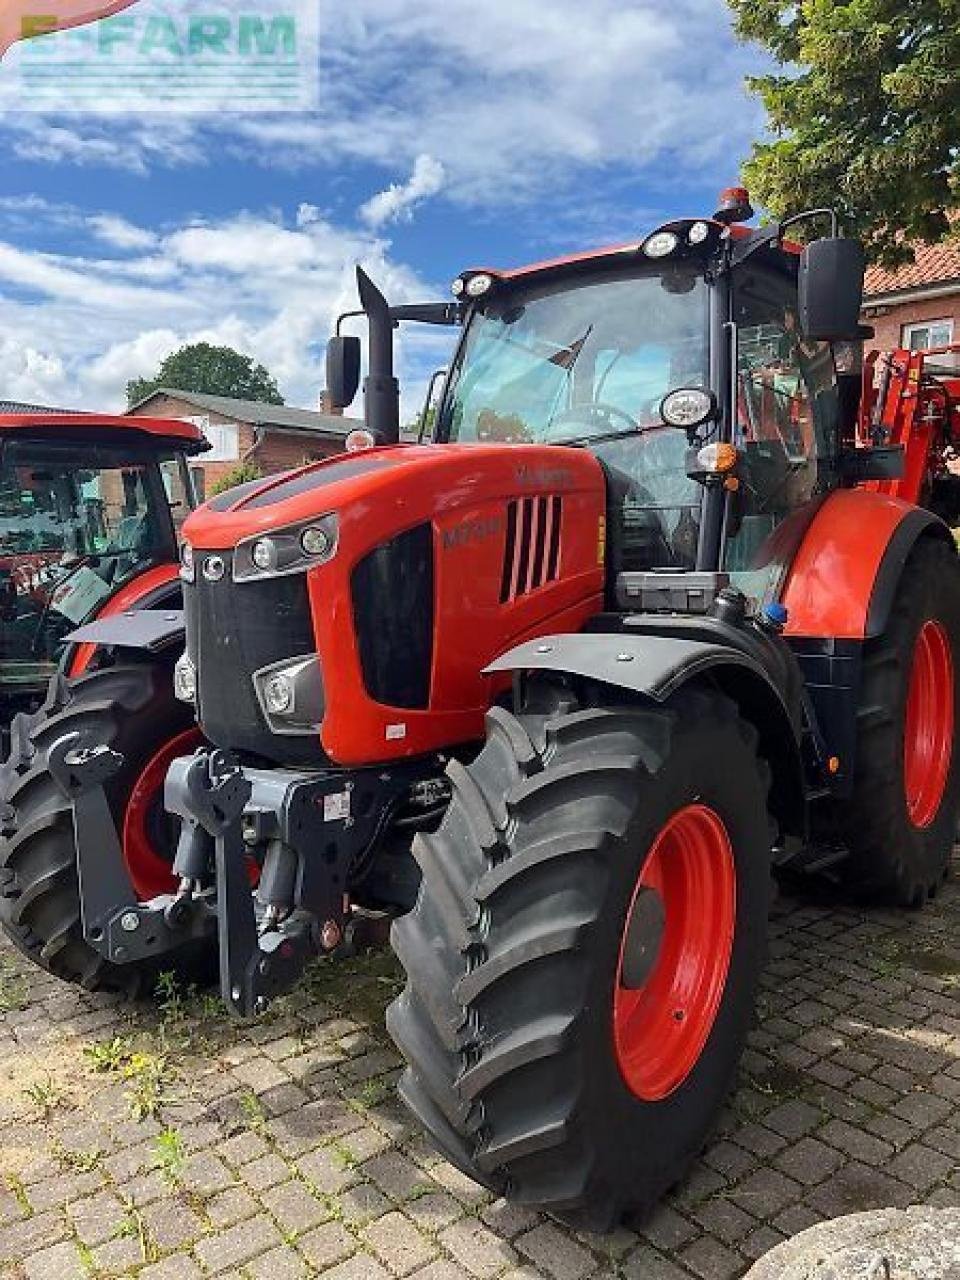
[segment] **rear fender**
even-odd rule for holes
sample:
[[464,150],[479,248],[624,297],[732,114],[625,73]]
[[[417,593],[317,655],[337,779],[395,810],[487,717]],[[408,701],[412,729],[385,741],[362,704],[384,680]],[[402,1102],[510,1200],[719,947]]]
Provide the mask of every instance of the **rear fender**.
[[781,598],[788,611],[786,638],[825,637],[835,640],[865,640],[884,632],[898,583],[909,554],[920,537],[937,537],[953,545],[949,529],[933,512],[869,489],[836,490],[823,502],[807,529],[787,573]]
[[759,750],[771,767],[771,809],[783,835],[805,839],[807,829],[806,788],[797,734],[782,695],[760,663],[746,653],[720,643],[663,636],[616,633],[581,633],[547,636],[523,643],[503,654],[486,669],[488,673],[546,671],[597,681],[662,704],[684,686],[705,682],[722,690],[736,702],[743,717],[754,725],[759,735]]

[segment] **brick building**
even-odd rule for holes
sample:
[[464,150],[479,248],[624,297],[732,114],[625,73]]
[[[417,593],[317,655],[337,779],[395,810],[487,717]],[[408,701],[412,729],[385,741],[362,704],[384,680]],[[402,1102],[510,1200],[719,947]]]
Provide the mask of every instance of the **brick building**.
[[868,344],[879,349],[937,347],[960,341],[960,248],[948,245],[915,245],[915,262],[890,271],[873,265],[866,272],[863,320],[875,328],[875,338]]
[[251,463],[266,475],[286,470],[342,451],[347,433],[361,424],[359,420],[342,415],[166,388],[159,388],[127,411],[130,415],[166,417],[189,420],[200,426],[213,446],[210,452],[201,455],[192,461],[199,497],[204,497],[218,481],[244,463]]

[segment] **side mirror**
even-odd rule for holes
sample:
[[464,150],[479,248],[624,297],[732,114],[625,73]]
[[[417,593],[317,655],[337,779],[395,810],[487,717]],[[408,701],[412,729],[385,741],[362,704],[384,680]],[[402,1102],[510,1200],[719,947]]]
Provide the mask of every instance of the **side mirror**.
[[851,340],[859,336],[865,262],[863,247],[858,240],[838,237],[813,240],[803,248],[800,261],[798,284],[799,321],[803,337],[815,340]]
[[361,345],[359,337],[337,335],[329,339],[326,351],[326,390],[330,402],[336,409],[343,409],[350,405],[356,396],[360,380]]

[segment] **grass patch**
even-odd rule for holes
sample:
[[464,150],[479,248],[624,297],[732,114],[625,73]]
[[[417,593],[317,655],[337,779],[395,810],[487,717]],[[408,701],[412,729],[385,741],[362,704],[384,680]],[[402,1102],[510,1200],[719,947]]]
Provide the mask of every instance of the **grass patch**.
[[26,977],[4,956],[0,956],[0,1013],[8,1013],[25,1009],[29,1003],[29,985]]
[[244,1123],[248,1129],[255,1131],[262,1129],[268,1117],[259,1098],[252,1090],[245,1090],[239,1096],[238,1103]]
[[180,1183],[186,1156],[186,1152],[183,1140],[178,1130],[168,1127],[157,1136],[154,1143],[155,1149],[154,1168],[160,1171],[165,1180],[172,1186],[176,1186]]
[[23,1089],[23,1094],[40,1112],[42,1117],[46,1119],[56,1110],[66,1105],[69,1101],[69,1095],[64,1088],[55,1081],[52,1076],[48,1075],[45,1080],[39,1080]]
[[130,1039],[123,1037],[115,1037],[110,1041],[86,1047],[84,1052],[94,1071],[120,1076],[131,1085],[127,1096],[133,1118],[140,1120],[156,1117],[161,1106],[170,1101],[168,1087],[174,1076],[169,1054],[164,1050],[157,1052],[136,1048]]
[[13,1196],[24,1215],[28,1218],[33,1216],[34,1210],[30,1202],[22,1179],[16,1173],[6,1173],[3,1178],[10,1192]]

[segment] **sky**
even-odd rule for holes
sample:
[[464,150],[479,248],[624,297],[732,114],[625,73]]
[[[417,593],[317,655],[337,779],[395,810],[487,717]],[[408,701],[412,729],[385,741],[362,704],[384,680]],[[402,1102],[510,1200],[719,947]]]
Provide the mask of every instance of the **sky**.
[[[308,111],[113,112],[20,110],[8,94],[0,128],[0,397],[113,412],[123,407],[127,379],[154,374],[161,359],[187,341],[231,344],[268,366],[288,403],[314,407],[323,382],[323,347],[338,313],[356,306],[354,267],[361,262],[393,303],[449,297],[451,280],[466,266],[508,266],[602,244],[637,240],[666,218],[712,213],[720,187],[736,181],[741,162],[763,127],[762,111],[743,89],[744,76],[761,65],[759,52],[736,43],[724,0],[357,0],[338,7],[319,0],[317,101]],[[405,417],[415,414],[430,372],[446,362],[451,341],[445,331],[409,329],[398,340]],[[12,61],[9,54],[0,64],[0,92]]]

